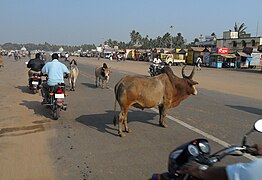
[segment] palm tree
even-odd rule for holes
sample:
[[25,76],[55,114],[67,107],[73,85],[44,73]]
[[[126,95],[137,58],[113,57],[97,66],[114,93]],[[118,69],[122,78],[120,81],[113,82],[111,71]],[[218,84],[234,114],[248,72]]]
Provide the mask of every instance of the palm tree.
[[138,46],[141,45],[142,36],[141,36],[139,32],[134,31],[136,30],[131,30],[133,31],[130,33],[131,43],[130,41],[131,45],[135,46],[134,45]]
[[246,31],[245,31],[247,28],[245,24],[243,22],[239,27],[239,22],[238,25],[235,21],[234,30],[236,32],[238,32],[238,38],[241,37],[242,34],[246,34]]
[[165,48],[172,46],[171,45],[170,39],[171,37],[170,33],[167,33],[163,35],[162,40],[162,47]]
[[185,44],[184,46],[185,42],[184,39],[181,33],[177,33],[177,35],[174,40],[173,43],[174,41],[175,47],[180,48],[184,48]]

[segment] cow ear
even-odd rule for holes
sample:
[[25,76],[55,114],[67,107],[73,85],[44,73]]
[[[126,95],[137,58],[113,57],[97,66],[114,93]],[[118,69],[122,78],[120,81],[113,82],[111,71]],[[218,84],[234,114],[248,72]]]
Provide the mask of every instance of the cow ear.
[[194,85],[199,84],[199,83],[193,80],[190,80],[188,81],[190,85]]

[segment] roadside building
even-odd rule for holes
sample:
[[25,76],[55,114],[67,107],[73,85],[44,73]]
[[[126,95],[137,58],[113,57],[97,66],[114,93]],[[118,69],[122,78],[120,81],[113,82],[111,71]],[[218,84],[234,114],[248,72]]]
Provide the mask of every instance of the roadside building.
[[259,48],[262,43],[262,37],[258,36],[255,37],[250,34],[244,34],[238,35],[238,32],[230,31],[225,31],[227,32],[223,32],[223,38],[219,39],[218,38],[216,43],[217,47],[224,47],[229,48],[232,53],[233,51],[236,56],[235,61],[235,67],[238,68],[251,68],[255,67],[260,66],[260,63],[258,59],[261,58],[259,50]]
[[235,67],[236,55],[233,53],[229,53],[229,48],[220,47],[218,48],[212,48],[211,53],[209,59],[209,65],[210,67],[219,68],[233,68]]
[[226,47],[230,49],[231,50],[239,51],[243,51],[245,49],[243,48],[249,47],[255,49],[257,49],[260,44],[261,46],[262,42],[262,37],[251,37],[251,34],[247,34],[243,35],[240,37],[238,37],[238,32],[227,31],[223,33],[223,38],[221,39],[217,39],[216,46],[219,47]]
[[210,55],[210,51],[211,49],[210,48],[200,47],[190,47],[188,50],[187,62],[185,63],[189,64],[194,65],[196,61],[196,60],[198,57],[199,55],[203,60],[203,57],[208,57],[209,53]]

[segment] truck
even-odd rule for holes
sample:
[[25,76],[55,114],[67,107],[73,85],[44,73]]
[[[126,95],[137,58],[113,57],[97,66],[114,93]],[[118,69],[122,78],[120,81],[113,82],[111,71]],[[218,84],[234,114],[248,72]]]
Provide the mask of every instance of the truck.
[[170,66],[174,65],[179,66],[177,65],[181,66],[186,64],[185,60],[183,59],[181,59],[179,58],[179,54],[167,54],[161,53],[161,58],[164,63],[165,61],[165,64]]

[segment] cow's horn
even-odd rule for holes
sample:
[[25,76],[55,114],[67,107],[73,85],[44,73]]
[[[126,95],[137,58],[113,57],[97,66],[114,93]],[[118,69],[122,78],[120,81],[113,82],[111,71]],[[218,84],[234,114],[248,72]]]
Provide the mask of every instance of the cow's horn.
[[194,75],[195,71],[195,65],[189,77],[189,79],[192,79]]
[[182,74],[183,78],[187,78],[187,77],[184,72],[184,70],[186,66],[183,66],[182,70]]

